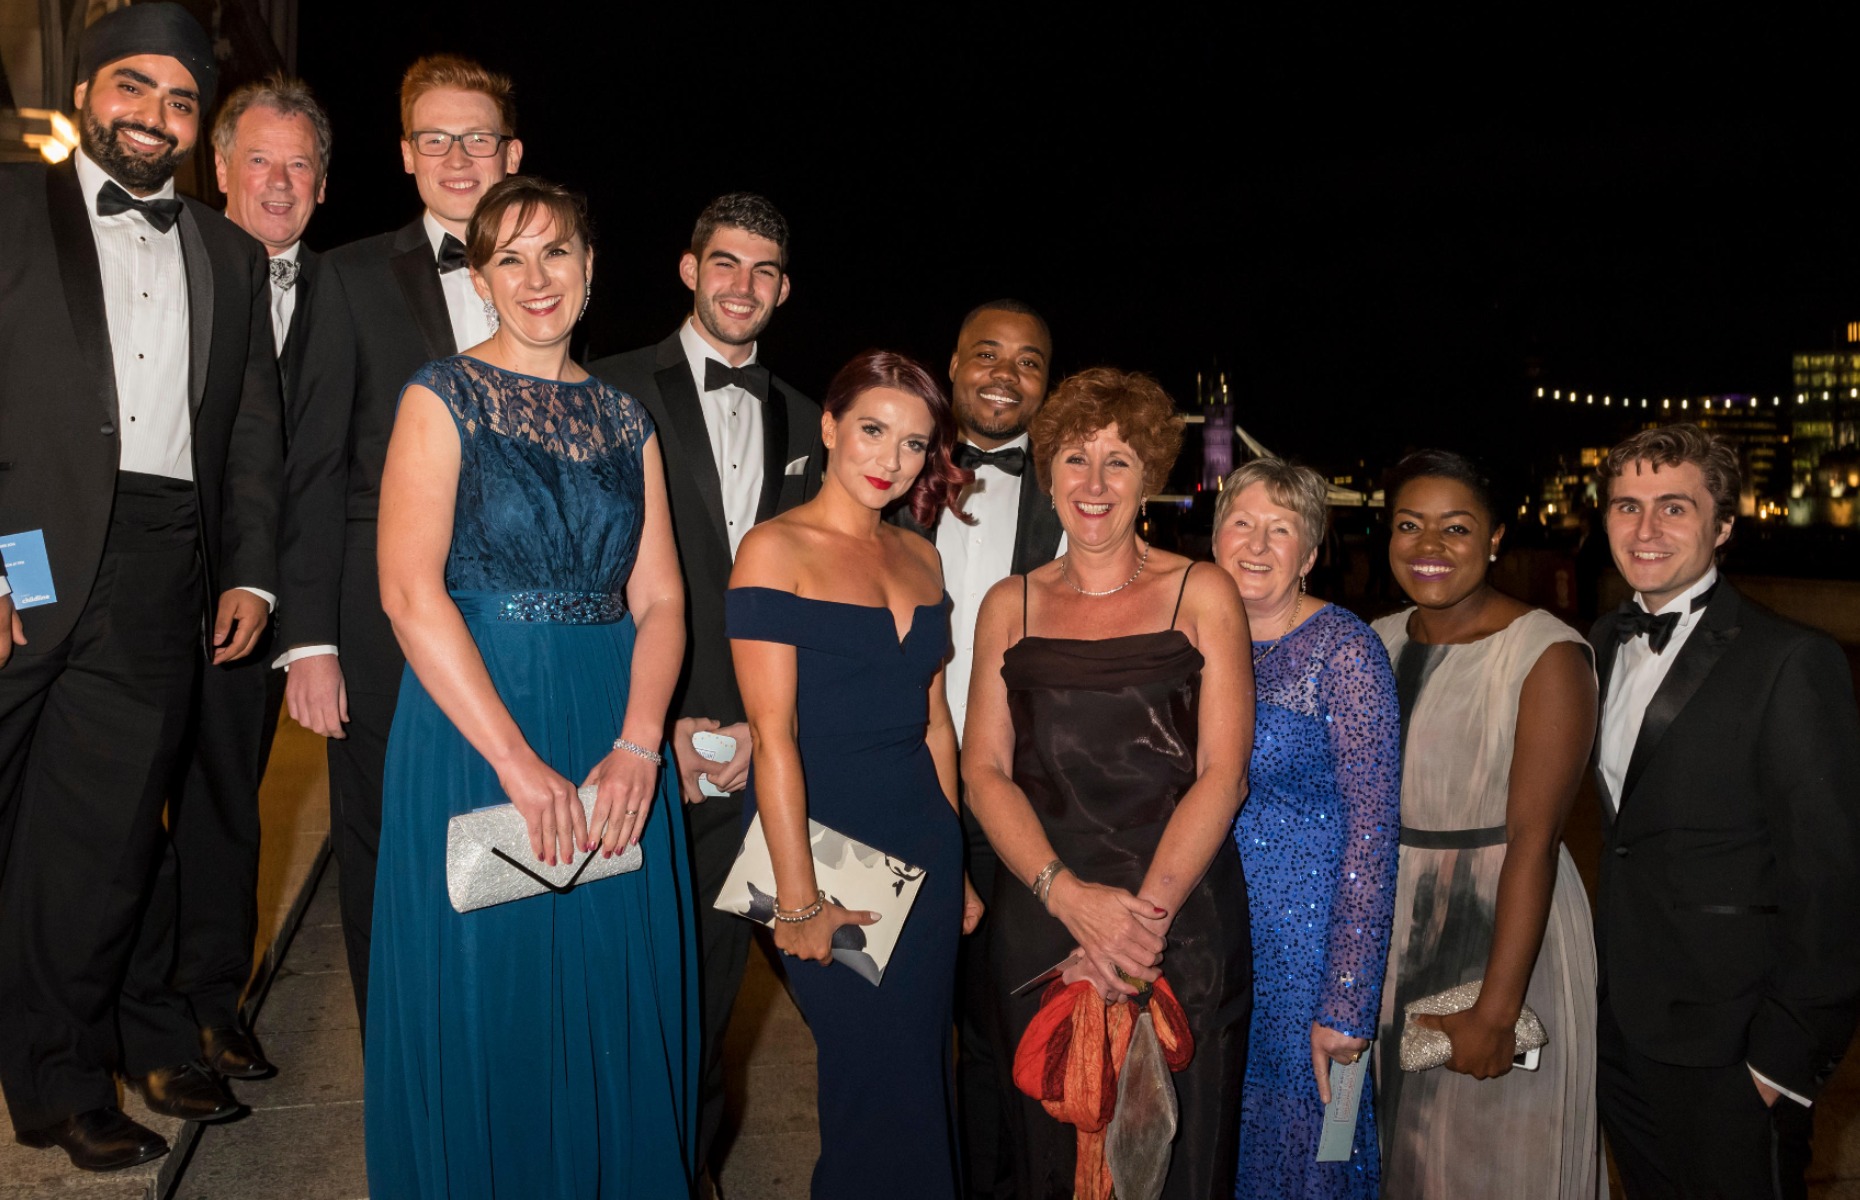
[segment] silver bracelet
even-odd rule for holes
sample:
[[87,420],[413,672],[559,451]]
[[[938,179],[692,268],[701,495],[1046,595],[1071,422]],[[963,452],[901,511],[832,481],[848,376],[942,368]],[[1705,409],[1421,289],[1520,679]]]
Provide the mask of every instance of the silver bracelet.
[[622,750],[651,763],[655,766],[663,766],[662,754],[638,745],[622,737],[614,740],[613,749]]
[[1031,889],[1036,898],[1044,907],[1048,904],[1051,889],[1059,873],[1066,869],[1060,859],[1054,859],[1045,866],[1032,882]]

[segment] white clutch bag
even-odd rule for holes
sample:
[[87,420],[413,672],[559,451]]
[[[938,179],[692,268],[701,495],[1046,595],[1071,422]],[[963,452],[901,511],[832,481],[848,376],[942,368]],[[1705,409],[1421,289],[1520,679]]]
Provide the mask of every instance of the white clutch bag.
[[[446,862],[447,887],[452,906],[461,913],[549,892],[563,894],[583,884],[638,869],[642,863],[642,852],[636,843],[608,859],[597,850],[568,863],[550,866],[535,859],[525,821],[513,804],[506,803],[453,816],[448,823]],[[577,792],[586,817],[591,818],[597,792],[594,786],[584,786]]]
[[[877,911],[882,918],[873,925],[846,924],[835,929],[832,956],[875,986],[879,985],[926,873],[810,819],[809,828],[817,885],[831,902],[853,910]],[[774,872],[759,813],[752,820],[739,853],[713,907],[739,915],[772,927],[776,906]]]

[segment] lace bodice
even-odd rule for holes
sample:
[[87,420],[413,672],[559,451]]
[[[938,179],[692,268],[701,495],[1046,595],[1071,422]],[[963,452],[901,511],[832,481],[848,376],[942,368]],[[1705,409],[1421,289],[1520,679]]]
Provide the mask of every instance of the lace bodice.
[[461,355],[425,364],[408,383],[429,388],[447,405],[459,430],[461,457],[452,539],[445,571],[448,590],[460,592],[542,589],[584,592],[621,592],[637,554],[644,514],[642,450],[654,431],[650,417],[636,400],[593,377],[572,384],[519,374]]

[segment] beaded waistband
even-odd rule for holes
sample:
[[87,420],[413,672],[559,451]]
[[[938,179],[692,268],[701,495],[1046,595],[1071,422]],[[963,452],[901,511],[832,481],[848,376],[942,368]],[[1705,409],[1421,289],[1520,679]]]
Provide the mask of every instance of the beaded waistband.
[[546,590],[523,591],[494,593],[486,592],[454,593],[453,597],[466,617],[481,616],[511,622],[586,625],[609,624],[620,621],[628,613],[623,593]]

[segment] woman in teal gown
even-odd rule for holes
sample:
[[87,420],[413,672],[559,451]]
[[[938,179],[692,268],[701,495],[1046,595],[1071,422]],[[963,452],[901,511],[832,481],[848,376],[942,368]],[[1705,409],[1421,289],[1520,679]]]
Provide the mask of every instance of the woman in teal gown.
[[[474,284],[500,318],[491,340],[420,370],[404,391],[382,481],[379,540],[383,602],[408,661],[388,746],[372,951],[365,1084],[368,1171],[372,1195],[397,1197],[673,1197],[690,1193],[698,1042],[690,883],[674,773],[659,770],[665,714],[683,648],[682,596],[655,437],[645,410],[568,359],[567,341],[584,303],[592,262],[580,203],[555,186],[516,176],[487,192],[467,235]],[[524,816],[536,858],[554,864],[641,846],[638,871],[461,914],[447,900],[445,845],[450,816],[511,801]],[[591,815],[575,799],[582,783],[599,787]]]

